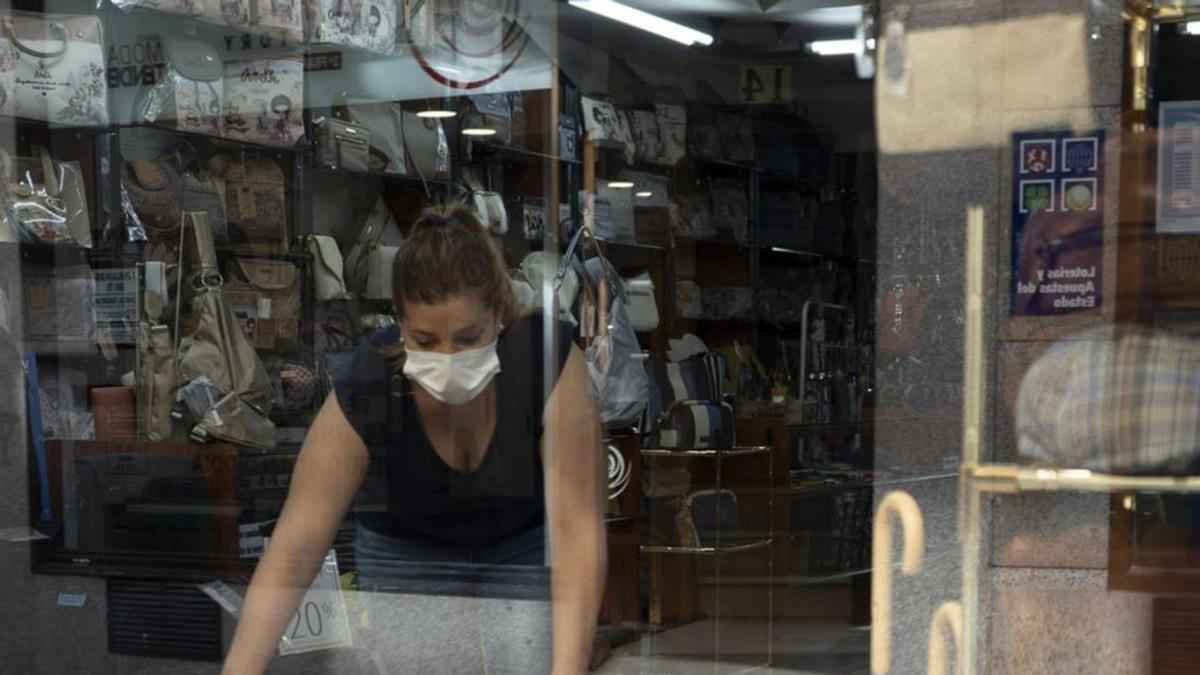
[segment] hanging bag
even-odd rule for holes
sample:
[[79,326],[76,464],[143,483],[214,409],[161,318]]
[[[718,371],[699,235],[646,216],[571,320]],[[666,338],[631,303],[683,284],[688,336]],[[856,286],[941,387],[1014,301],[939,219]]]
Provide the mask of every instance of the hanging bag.
[[138,351],[137,389],[139,408],[139,416],[142,421],[142,435],[149,441],[172,441],[173,429],[171,413],[178,384],[175,348],[169,326],[163,322],[163,315],[169,304],[168,266],[164,262],[152,261],[143,265],[143,317],[139,324],[137,347]]
[[14,159],[0,150],[0,164],[3,168],[6,194],[3,200],[4,214],[13,233],[24,243],[45,245],[72,244],[87,248],[92,247],[92,236],[82,172],[78,162],[65,162],[54,160],[44,146],[34,146],[35,157]]
[[106,59],[102,42],[102,26],[99,16],[64,16],[0,12],[0,94],[0,114],[71,126],[102,125],[108,124]]
[[225,92],[224,65],[216,49],[197,39],[180,36],[168,36],[162,42],[166,65],[156,84],[143,90],[134,105],[134,123],[167,125],[186,132],[221,136],[223,131],[222,112]]

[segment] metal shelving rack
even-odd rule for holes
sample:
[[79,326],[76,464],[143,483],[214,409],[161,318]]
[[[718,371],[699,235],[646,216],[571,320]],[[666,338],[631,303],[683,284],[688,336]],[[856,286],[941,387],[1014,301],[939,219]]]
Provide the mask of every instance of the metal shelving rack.
[[774,568],[773,546],[774,542],[774,465],[771,446],[734,446],[730,448],[681,450],[654,448],[641,449],[643,458],[664,458],[714,460],[714,489],[719,493],[723,486],[722,467],[725,459],[736,457],[760,456],[766,459],[767,468],[765,494],[767,501],[766,525],[765,536],[747,540],[722,541],[722,532],[717,528],[713,545],[696,547],[660,545],[642,545],[639,550],[643,553],[705,556],[715,558],[714,579],[717,589],[715,596],[714,637],[714,662],[719,665],[721,649],[721,567],[720,558],[725,555],[736,554],[763,549],[767,550],[767,573],[766,577],[767,611],[766,661],[737,672],[747,672],[771,667],[773,660]]

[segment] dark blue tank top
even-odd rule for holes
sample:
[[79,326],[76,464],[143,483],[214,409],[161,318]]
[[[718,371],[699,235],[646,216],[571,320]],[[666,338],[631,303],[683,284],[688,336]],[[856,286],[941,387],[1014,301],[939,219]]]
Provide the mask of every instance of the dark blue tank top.
[[540,453],[543,408],[570,351],[573,327],[558,321],[556,345],[547,353],[542,314],[534,312],[503,333],[496,347],[502,371],[495,377],[498,411],[494,436],[477,470],[464,473],[449,466],[436,452],[419,422],[411,384],[379,350],[398,341],[400,329],[393,327],[374,333],[358,348],[350,365],[335,380],[334,389],[341,409],[368,449],[371,460],[367,477],[355,500],[359,525],[392,537],[471,550],[490,546],[545,523],[544,479]]

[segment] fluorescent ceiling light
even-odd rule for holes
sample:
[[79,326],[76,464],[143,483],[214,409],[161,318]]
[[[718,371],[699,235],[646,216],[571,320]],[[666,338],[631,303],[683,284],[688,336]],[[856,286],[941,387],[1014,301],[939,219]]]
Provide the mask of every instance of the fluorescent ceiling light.
[[417,117],[422,118],[435,119],[452,118],[457,116],[456,111],[444,110],[425,110],[423,111],[417,112]]
[[[820,56],[851,55],[859,53],[862,48],[862,43],[856,39],[841,39],[837,40],[828,40],[816,41],[809,43],[808,47],[811,52]],[[873,49],[875,44],[875,39],[868,39],[866,42],[866,49]]]
[[1189,21],[1184,24],[1183,29],[1183,33],[1190,35],[1200,35],[1200,21]]
[[647,191],[641,191],[643,192],[638,192],[634,195],[639,198],[650,198],[653,196],[653,192]]
[[633,188],[635,184],[629,181],[613,181],[607,183],[607,187],[611,189],[629,189]]
[[465,128],[461,130],[462,135],[469,136],[483,137],[492,136],[496,134],[498,130],[485,128]]
[[655,34],[687,46],[694,44],[710,45],[715,41],[712,36],[680,24],[611,0],[569,0],[570,5]]

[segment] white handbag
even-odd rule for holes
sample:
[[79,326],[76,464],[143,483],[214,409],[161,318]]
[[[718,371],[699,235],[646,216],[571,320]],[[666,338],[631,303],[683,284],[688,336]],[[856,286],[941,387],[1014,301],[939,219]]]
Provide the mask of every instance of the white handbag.
[[[556,298],[558,309],[558,319],[577,326],[577,321],[572,313],[579,290],[580,279],[574,269],[567,267],[562,270],[562,277],[559,281],[553,275],[559,268],[559,259],[554,253],[547,251],[534,251],[525,256],[518,268],[513,270],[511,278],[518,305],[525,309],[543,309],[545,284],[558,282]],[[548,279],[547,272],[552,275]]]
[[634,330],[640,332],[654,331],[658,328],[660,320],[656,299],[654,284],[648,272],[644,272],[634,277],[623,279],[627,304],[627,313]]
[[299,0],[251,0],[250,13],[250,23],[261,33],[278,37],[288,42],[299,43],[304,39],[303,3]]
[[472,209],[482,225],[492,234],[502,236],[508,234],[508,217],[503,194],[483,188],[483,182],[474,170],[467,169],[463,171],[464,180],[470,190],[469,198]]
[[304,137],[303,109],[304,105],[304,64],[301,57],[280,57],[274,58],[231,61],[225,63],[225,92],[224,131],[226,137],[247,142],[276,146],[292,147]]
[[106,64],[100,19],[96,16],[35,15],[8,12],[0,14],[0,115],[15,116],[72,126],[103,125],[108,124]]
[[344,262],[336,241],[332,237],[325,235],[309,235],[307,242],[307,249],[313,257],[313,272],[316,297],[318,301],[346,300],[351,298],[346,286],[344,276]]
[[349,288],[365,299],[391,299],[391,268],[399,248],[397,243],[403,241],[403,237],[385,202],[380,198],[363,222],[356,241],[347,254],[345,264]]

